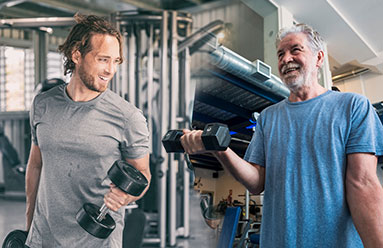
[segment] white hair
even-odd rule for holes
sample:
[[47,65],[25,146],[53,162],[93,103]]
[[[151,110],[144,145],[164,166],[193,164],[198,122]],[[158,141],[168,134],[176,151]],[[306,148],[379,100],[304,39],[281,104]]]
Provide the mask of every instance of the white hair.
[[281,29],[278,33],[276,39],[276,46],[277,48],[279,44],[283,38],[289,34],[294,33],[305,33],[310,47],[313,52],[323,51],[324,53],[324,41],[320,34],[311,27],[309,25],[303,24],[297,24],[291,27]]

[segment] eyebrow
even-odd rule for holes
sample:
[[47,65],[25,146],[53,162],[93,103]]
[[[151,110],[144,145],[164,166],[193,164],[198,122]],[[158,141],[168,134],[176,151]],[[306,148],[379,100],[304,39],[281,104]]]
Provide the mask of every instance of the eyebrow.
[[105,55],[97,55],[97,57],[107,58],[111,58],[111,56]]
[[[105,55],[97,55],[97,57],[106,58],[111,59],[111,56]],[[121,61],[121,57],[118,57],[115,59]]]
[[[298,47],[303,48],[304,48],[304,46],[299,44],[295,44],[291,46],[290,49]],[[277,54],[281,54],[279,53],[283,52],[283,49],[279,49],[277,52]]]
[[299,44],[296,44],[291,47],[292,48],[296,48],[297,47],[304,48],[304,46]]

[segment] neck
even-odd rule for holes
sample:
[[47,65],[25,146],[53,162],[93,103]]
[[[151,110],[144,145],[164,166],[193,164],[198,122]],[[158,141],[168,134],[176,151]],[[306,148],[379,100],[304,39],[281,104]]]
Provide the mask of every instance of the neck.
[[295,92],[291,92],[289,97],[289,101],[292,102],[296,102],[305,101],[316,97],[326,92],[327,90],[318,83],[316,81],[316,83],[309,85],[305,85],[300,88]]
[[78,102],[84,102],[89,101],[95,98],[101,94],[100,92],[94,91],[87,88],[80,79],[73,76],[70,81],[66,88],[66,91],[68,95],[73,101]]

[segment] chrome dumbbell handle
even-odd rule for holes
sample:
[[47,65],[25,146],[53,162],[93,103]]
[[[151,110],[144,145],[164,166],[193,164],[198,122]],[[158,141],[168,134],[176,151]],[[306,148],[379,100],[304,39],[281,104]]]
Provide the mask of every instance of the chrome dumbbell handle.
[[109,211],[109,210],[105,203],[101,206],[101,207],[99,211],[101,213],[97,216],[96,220],[99,222],[104,219],[106,215]]

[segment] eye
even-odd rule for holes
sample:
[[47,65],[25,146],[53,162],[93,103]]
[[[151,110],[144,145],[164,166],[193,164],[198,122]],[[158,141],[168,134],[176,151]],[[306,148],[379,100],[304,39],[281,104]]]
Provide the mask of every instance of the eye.
[[108,59],[106,58],[100,58],[97,60],[104,63],[108,62]]
[[292,50],[292,53],[296,53],[295,54],[301,51],[302,51],[302,49],[298,47],[294,47]]

